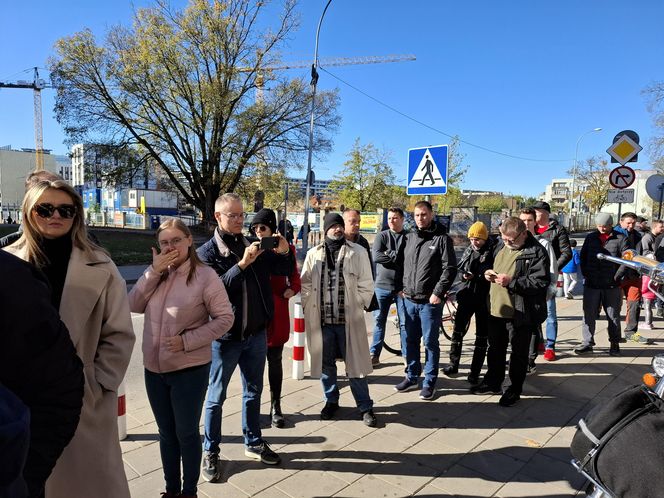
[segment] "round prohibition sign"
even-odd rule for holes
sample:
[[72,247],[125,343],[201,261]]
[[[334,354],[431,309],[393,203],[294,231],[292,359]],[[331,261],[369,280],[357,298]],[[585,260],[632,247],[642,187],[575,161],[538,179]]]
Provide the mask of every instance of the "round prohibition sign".
[[620,166],[613,169],[610,173],[609,177],[609,181],[612,186],[617,189],[623,189],[628,187],[634,182],[635,178],[635,171],[631,168],[627,166]]

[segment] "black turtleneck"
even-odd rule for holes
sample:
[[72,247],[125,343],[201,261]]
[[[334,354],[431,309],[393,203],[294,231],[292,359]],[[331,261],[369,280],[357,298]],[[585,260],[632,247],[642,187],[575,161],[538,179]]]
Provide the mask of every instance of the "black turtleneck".
[[48,260],[48,262],[42,269],[48,279],[51,286],[52,294],[51,300],[56,309],[59,309],[67,273],[68,265],[72,250],[72,242],[70,234],[54,239],[42,239],[40,245]]
[[345,238],[342,237],[338,240],[325,236],[325,245],[326,249],[327,263],[330,268],[334,269],[336,265],[338,254],[341,248],[345,243]]

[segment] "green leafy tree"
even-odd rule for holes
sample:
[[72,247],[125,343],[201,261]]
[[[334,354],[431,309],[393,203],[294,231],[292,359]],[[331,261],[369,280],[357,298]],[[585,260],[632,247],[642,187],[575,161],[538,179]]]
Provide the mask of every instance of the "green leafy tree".
[[648,101],[647,109],[651,114],[655,131],[650,142],[650,158],[652,163],[660,174],[664,174],[664,81],[659,81],[645,88],[642,92]]
[[447,193],[444,195],[439,195],[431,196],[431,200],[432,204],[437,204],[440,212],[448,215],[452,207],[463,206],[464,200],[461,191],[461,185],[470,166],[465,163],[466,154],[461,153],[459,137],[455,136],[450,141],[448,145],[448,174]]
[[392,187],[395,182],[395,178],[392,167],[390,166],[391,158],[389,153],[380,151],[371,143],[362,145],[358,137],[351,150],[347,155],[348,159],[344,164],[343,173],[334,177],[329,187],[337,191],[339,203],[347,207],[352,207],[364,211],[373,211],[379,208],[389,207],[396,192]]
[[[92,31],[86,30],[56,41],[56,54],[49,62],[53,83],[57,91],[55,110],[57,119],[63,126],[70,142],[108,143],[115,145],[138,144],[165,173],[186,201],[200,209],[207,221],[213,220],[214,202],[220,193],[235,190],[258,156],[264,156],[270,162],[292,163],[307,151],[311,95],[308,84],[304,79],[287,80],[278,70],[281,65],[280,52],[295,28],[294,0],[285,0],[280,17],[265,13],[267,2],[255,0],[193,0],[182,10],[173,10],[165,0],[159,0],[153,7],[137,9],[132,27],[117,26],[110,29],[102,43],[97,43]],[[330,150],[332,133],[338,125],[337,92],[320,92],[316,98],[315,113],[316,129],[314,151],[319,154]]]
[[489,213],[500,212],[502,209],[507,207],[507,204],[504,198],[500,195],[488,195],[486,196],[482,196],[478,198],[476,203],[478,207],[478,212]]
[[[608,191],[611,187],[609,181],[609,176],[611,169],[607,160],[599,156],[595,156],[579,163],[576,178],[577,179],[574,195],[575,202],[580,196],[591,212],[599,212],[606,203]],[[568,174],[572,175],[574,171],[569,171]],[[579,188],[585,185],[585,189]]]

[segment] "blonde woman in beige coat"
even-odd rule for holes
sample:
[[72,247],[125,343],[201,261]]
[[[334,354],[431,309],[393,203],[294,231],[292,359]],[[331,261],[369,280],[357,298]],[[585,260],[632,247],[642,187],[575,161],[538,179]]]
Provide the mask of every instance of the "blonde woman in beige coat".
[[311,377],[320,377],[326,402],[320,417],[325,420],[332,419],[339,406],[339,394],[336,363],[337,353],[343,358],[352,393],[361,412],[364,423],[372,428],[377,424],[373,411],[373,402],[369,396],[367,377],[372,371],[364,309],[371,303],[374,290],[371,268],[367,253],[363,247],[344,239],[344,220],[339,214],[329,212],[324,221],[325,240],[307,253],[301,274],[301,295],[305,321],[308,347],[311,359]]
[[108,254],[88,240],[83,218],[83,208],[80,196],[64,180],[38,182],[27,190],[23,203],[23,234],[19,240],[5,249],[40,268],[47,276],[52,288],[52,300],[68,329],[77,352],[84,364],[85,382],[84,404],[76,434],[59,459],[46,485],[46,497],[51,498],[95,497],[124,498],[130,496],[123,465],[117,430],[117,389],[123,378],[129,362],[135,340],[128,304],[125,283]]

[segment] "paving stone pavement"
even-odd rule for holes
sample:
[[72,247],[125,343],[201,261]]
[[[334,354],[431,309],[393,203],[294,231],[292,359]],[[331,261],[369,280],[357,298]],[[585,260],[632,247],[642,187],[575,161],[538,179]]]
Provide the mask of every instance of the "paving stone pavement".
[[[654,330],[641,333],[655,340],[653,345],[623,344],[621,357],[609,357],[606,321],[598,321],[596,354],[576,357],[572,350],[580,343],[582,303],[579,297],[574,300],[558,299],[559,330],[557,352],[559,360],[549,363],[539,357],[537,373],[527,377],[521,402],[511,408],[498,406],[499,395],[469,395],[466,379],[473,339],[473,326],[466,340],[460,373],[456,378],[439,377],[434,401],[420,401],[417,391],[397,394],[392,387],[403,378],[402,359],[383,351],[380,367],[368,378],[379,426],[370,429],[362,424],[347,384],[342,379],[341,407],[335,420],[322,422],[319,416],[323,403],[321,386],[317,379],[291,380],[290,348],[284,351],[285,376],[282,405],[286,418],[286,428],[276,430],[268,425],[269,395],[266,391],[262,404],[264,439],[283,457],[280,467],[268,467],[244,457],[241,429],[241,385],[238,371],[234,375],[224,408],[222,452],[223,478],[219,484],[201,482],[197,496],[230,498],[252,496],[265,498],[326,497],[428,497],[451,496],[476,497],[534,497],[583,496],[584,479],[570,466],[569,445],[577,422],[593,404],[610,397],[627,386],[640,382],[641,375],[647,371],[653,354],[662,350],[664,323],[658,318]],[[157,429],[144,392],[128,408],[128,438],[121,443],[127,476],[133,498],[158,497],[164,487],[159,455]],[[395,346],[399,341],[392,325],[388,325],[388,343]],[[441,363],[446,359],[449,343],[442,335]],[[372,318],[367,317],[368,331]]]

